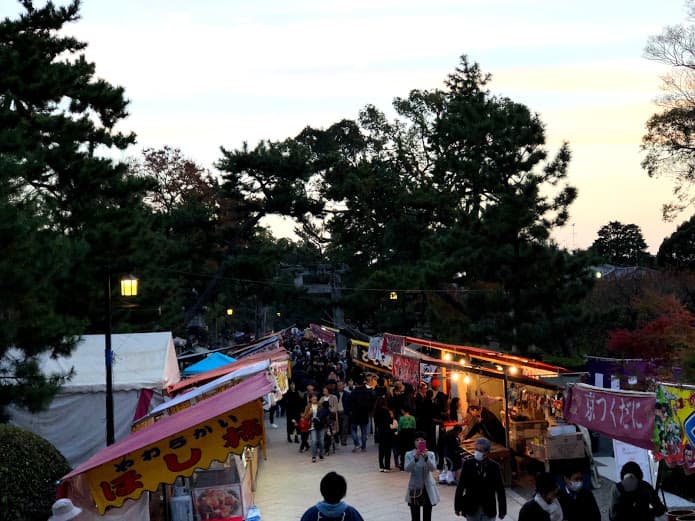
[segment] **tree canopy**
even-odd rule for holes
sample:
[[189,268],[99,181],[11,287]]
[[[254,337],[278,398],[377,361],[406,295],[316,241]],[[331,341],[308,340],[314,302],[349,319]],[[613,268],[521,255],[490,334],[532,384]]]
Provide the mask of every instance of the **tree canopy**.
[[[392,120],[374,106],[364,107],[357,120],[342,120],[324,130],[308,127],[294,140],[307,149],[309,169],[321,175],[320,192],[326,201],[325,225],[331,239],[326,253],[332,262],[348,265],[344,302],[353,321],[367,327],[390,325],[382,320],[389,316],[418,317],[401,298],[395,314],[384,292],[375,294],[373,288],[393,288],[411,296],[413,309],[428,301],[440,301],[429,310],[447,308],[447,316],[427,317],[441,325],[450,324],[436,331],[440,338],[464,332],[482,341],[491,339],[523,350],[548,341],[547,331],[567,328],[567,310],[591,284],[584,258],[568,256],[549,241],[552,228],[564,224],[577,191],[565,182],[570,153],[565,144],[551,157],[546,149],[543,123],[527,107],[504,97],[494,96],[485,88],[490,78],[464,55],[458,67],[448,78],[443,89],[412,91],[407,98],[396,98],[393,104],[397,117]],[[576,283],[575,288],[560,298],[559,294]],[[414,327],[401,321],[399,327]]]
[[[0,233],[6,246],[1,264],[3,292],[0,302],[0,360],[0,408],[13,401],[34,409],[44,405],[60,381],[39,375],[35,357],[46,350],[55,356],[69,353],[76,338],[95,320],[102,324],[101,306],[107,264],[121,268],[134,246],[137,208],[141,206],[142,186],[139,180],[126,176],[126,165],[107,158],[100,153],[111,147],[123,149],[134,141],[134,135],[115,130],[116,124],[126,116],[127,103],[122,89],[94,77],[95,67],[82,54],[86,44],[59,34],[64,25],[78,20],[79,1],[57,8],[51,1],[39,9],[29,0],[21,2],[25,11],[15,20],[5,19],[0,22],[0,208],[2,223]],[[8,359],[10,347],[17,348]]]
[[649,262],[650,257],[647,251],[647,246],[642,234],[640,227],[634,224],[623,224],[618,221],[611,221],[599,229],[597,238],[592,245],[590,249],[603,260],[603,262],[619,266],[631,266],[644,265]]
[[695,202],[695,194],[691,191],[695,180],[695,101],[692,95],[695,84],[695,26],[692,22],[695,18],[695,2],[689,0],[686,4],[688,8],[687,23],[668,26],[659,34],[650,37],[645,48],[645,56],[649,59],[671,67],[671,72],[663,77],[663,88],[665,92],[659,100],[662,110],[651,117],[647,122],[647,132],[643,137],[642,148],[646,153],[642,165],[650,177],[668,177],[674,180],[673,200],[663,205],[663,217],[670,221]]

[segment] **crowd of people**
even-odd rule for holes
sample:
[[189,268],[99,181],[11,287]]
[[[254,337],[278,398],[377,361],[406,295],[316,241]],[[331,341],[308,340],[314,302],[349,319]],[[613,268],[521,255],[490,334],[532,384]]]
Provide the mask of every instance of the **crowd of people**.
[[[316,341],[301,339],[287,349],[292,353],[292,382],[281,403],[287,416],[287,442],[299,443],[299,453],[310,452],[313,463],[351,443],[353,452],[365,452],[370,435],[378,448],[376,466],[380,472],[390,472],[393,468],[410,474],[405,499],[411,511],[411,521],[431,521],[432,507],[439,503],[440,498],[433,472],[451,472],[450,484],[455,485],[454,512],[468,521],[490,521],[507,515],[506,496],[500,466],[489,457],[492,442],[504,443],[505,433],[503,424],[485,407],[470,405],[464,412],[457,397],[451,398],[440,390],[439,382],[434,378],[415,387],[399,381],[388,382],[383,378],[352,365],[351,361],[331,347]],[[521,509],[518,521],[600,521],[601,515],[590,485],[585,483],[583,469],[568,467],[561,481],[547,472],[536,475],[536,494]],[[610,521],[633,519],[653,520],[665,510],[651,487],[643,479],[638,465],[631,461],[622,470],[620,483],[616,484],[610,509]],[[314,512],[320,512],[328,519],[328,514],[337,511],[349,513],[350,519],[362,519],[358,512],[341,501],[345,494],[347,485],[343,477],[332,472],[320,484],[325,500],[308,511],[302,519],[312,519]],[[471,437],[475,440],[473,457],[464,457],[460,441]],[[449,431],[443,428],[444,422],[457,422]],[[324,495],[324,489],[330,485],[334,492]]]

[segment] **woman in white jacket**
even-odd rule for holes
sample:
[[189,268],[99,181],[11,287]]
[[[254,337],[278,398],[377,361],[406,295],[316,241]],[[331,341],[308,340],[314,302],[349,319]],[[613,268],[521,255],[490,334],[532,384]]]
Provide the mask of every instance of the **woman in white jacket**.
[[426,445],[426,434],[418,431],[415,435],[415,449],[409,451],[405,454],[404,463],[404,471],[410,472],[406,501],[409,505],[411,513],[411,521],[421,521],[420,512],[422,508],[422,521],[431,521],[432,507],[440,502],[440,498],[436,483],[431,473],[436,469],[436,460],[434,452],[428,451]]

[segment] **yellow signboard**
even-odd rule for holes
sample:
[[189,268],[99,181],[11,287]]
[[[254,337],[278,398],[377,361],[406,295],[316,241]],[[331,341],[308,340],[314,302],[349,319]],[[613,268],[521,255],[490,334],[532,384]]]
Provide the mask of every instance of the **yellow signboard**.
[[197,469],[209,467],[213,460],[224,461],[230,453],[241,454],[246,447],[262,445],[264,437],[262,405],[257,399],[231,411],[203,422],[169,437],[156,441],[134,452],[87,471],[87,480],[93,497],[100,513],[104,513],[108,507],[118,507],[127,499],[136,499],[146,490],[155,491],[160,483],[173,483],[177,476],[189,476]]

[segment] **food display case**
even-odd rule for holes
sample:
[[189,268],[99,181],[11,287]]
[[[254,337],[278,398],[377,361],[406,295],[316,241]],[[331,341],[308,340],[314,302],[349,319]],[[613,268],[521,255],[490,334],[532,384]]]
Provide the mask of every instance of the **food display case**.
[[207,469],[197,469],[190,478],[179,478],[175,484],[169,487],[169,509],[171,521],[205,521],[209,520],[226,521],[243,521],[249,509],[253,504],[253,495],[258,464],[258,450],[249,447],[239,456],[230,454],[224,463],[215,462]]

